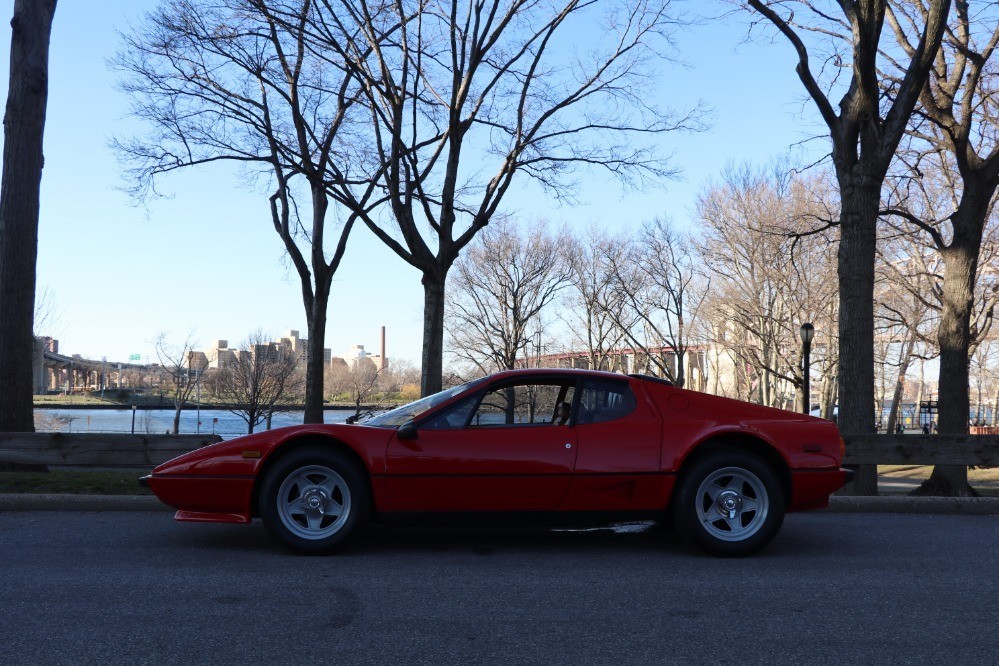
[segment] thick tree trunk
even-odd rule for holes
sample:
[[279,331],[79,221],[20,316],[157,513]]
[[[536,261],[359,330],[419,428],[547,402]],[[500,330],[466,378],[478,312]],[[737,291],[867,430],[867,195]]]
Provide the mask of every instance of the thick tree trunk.
[[424,288],[424,318],[422,364],[421,395],[426,396],[442,391],[443,362],[444,306],[446,271],[425,271],[422,280]]
[[0,183],[0,383],[0,432],[33,432],[32,365],[33,334],[40,186],[43,164],[43,138],[47,101],[49,39],[56,0],[15,0],[12,26],[9,89],[4,122],[4,141],[2,179]]
[[[880,192],[878,187],[862,187],[841,177],[841,236],[838,254],[838,270],[840,293],[839,322],[839,430],[847,434],[865,434],[874,432],[874,337],[873,294],[877,220]],[[877,495],[876,465],[857,465],[855,481],[844,489],[844,494]],[[870,182],[880,183],[879,179],[865,178]],[[852,176],[852,181],[861,180],[859,176]]]
[[[307,322],[306,365],[304,412],[303,423],[310,424],[324,422],[324,411],[325,339],[328,317],[328,309],[332,280],[336,267],[327,264],[324,247],[324,233],[329,203],[329,199],[323,187],[314,184],[312,191],[312,213],[311,276],[303,264],[297,267],[301,284]],[[293,244],[293,239],[285,238],[286,245]]]
[[[974,294],[974,284],[980,245],[974,238],[962,238],[955,234],[955,239],[950,247],[942,251],[945,265],[944,273],[942,310],[938,336],[940,351],[938,402],[938,426],[940,434],[967,434],[970,407],[969,396],[969,375],[970,319]],[[953,496],[977,495],[968,485],[966,466],[936,465],[929,479],[913,493]],[[960,224],[955,215],[955,228]]]
[[304,423],[323,423],[325,353],[325,337],[327,325],[328,306],[332,273],[327,280],[317,275],[316,293],[309,308],[308,325],[308,340],[306,346],[306,377]]

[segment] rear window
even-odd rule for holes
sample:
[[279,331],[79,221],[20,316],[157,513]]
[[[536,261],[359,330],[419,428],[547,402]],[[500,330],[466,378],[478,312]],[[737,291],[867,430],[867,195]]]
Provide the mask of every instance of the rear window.
[[604,380],[587,380],[583,385],[578,411],[577,424],[589,424],[610,421],[624,417],[631,413],[636,408],[636,400],[627,382],[620,382]]

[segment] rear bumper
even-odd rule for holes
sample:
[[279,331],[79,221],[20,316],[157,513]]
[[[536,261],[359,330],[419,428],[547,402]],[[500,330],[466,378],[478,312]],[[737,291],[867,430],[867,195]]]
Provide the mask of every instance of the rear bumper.
[[826,508],[829,503],[829,496],[854,478],[854,471],[846,468],[830,468],[824,469],[792,470],[791,476],[792,486],[791,497],[787,508],[789,512]]

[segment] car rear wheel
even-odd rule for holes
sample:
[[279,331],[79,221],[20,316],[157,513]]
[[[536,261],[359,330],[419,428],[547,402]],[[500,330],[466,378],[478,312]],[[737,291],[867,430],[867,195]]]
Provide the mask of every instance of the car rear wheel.
[[700,548],[714,555],[734,557],[749,555],[758,551],[770,543],[779,531],[785,512],[785,500],[782,486],[773,469],[764,461],[756,456],[734,449],[713,451],[695,462],[682,476],[674,498],[673,515],[677,529],[683,537]]
[[296,450],[277,461],[264,478],[260,494],[260,514],[266,528],[272,536],[293,550],[305,553],[323,553],[332,552],[347,542],[367,518],[370,508],[369,494],[363,473],[359,471],[355,463],[338,451],[314,447]]

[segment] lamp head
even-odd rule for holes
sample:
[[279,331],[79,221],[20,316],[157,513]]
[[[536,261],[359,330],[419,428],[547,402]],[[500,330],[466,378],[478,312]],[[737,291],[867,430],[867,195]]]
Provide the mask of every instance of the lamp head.
[[815,330],[813,325],[810,323],[803,323],[800,328],[800,336],[803,343],[807,345],[811,343],[814,337]]

